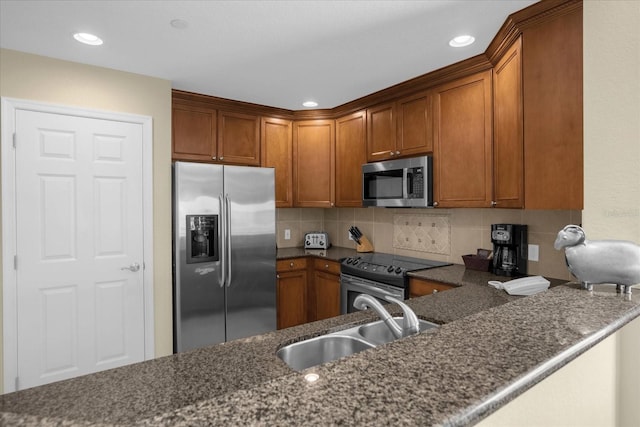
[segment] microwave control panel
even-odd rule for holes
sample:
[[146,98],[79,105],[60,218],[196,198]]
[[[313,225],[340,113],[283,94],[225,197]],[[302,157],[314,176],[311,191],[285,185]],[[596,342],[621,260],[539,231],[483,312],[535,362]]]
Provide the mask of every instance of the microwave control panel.
[[408,185],[407,194],[408,198],[415,198],[419,199],[424,198],[424,179],[423,170],[422,166],[417,168],[410,168],[407,173],[408,179]]

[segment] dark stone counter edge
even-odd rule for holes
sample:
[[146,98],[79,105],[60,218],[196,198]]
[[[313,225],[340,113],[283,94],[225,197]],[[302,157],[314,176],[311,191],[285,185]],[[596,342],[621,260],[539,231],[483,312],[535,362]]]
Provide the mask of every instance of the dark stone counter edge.
[[[478,404],[467,408],[464,412],[454,415],[443,425],[449,427],[464,427],[479,422],[539,383],[610,336],[635,319],[640,317],[640,306],[603,328],[542,363],[504,388],[499,390]],[[579,284],[569,286],[579,288]]]

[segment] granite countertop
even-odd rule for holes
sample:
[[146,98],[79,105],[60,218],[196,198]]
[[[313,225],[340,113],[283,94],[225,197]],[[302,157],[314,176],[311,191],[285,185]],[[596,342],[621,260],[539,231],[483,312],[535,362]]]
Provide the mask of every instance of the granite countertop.
[[[275,356],[277,348],[292,342],[374,320],[376,314],[359,312],[145,362],[0,396],[1,424],[8,425],[120,425],[162,426],[215,424],[304,425],[323,424],[390,425],[467,425],[475,423],[558,369],[636,317],[640,316],[640,295],[619,295],[613,287],[597,286],[593,292],[582,290],[575,284],[559,285],[539,294],[527,297],[515,297],[486,285],[486,273],[467,271],[464,266],[455,265],[413,273],[417,277],[459,285],[454,289],[406,301],[420,317],[442,325],[438,328],[301,372],[293,371]],[[307,383],[302,376],[311,369],[321,376],[316,383]],[[396,306],[389,306],[395,315],[400,313]]]

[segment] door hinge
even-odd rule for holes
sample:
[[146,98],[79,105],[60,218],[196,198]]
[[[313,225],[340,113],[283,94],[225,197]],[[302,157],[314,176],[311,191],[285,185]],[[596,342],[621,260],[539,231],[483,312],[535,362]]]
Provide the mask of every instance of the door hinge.
[[14,150],[16,147],[16,143],[17,137],[16,133],[13,133],[12,140]]
[[17,255],[14,255],[14,270],[17,270]]
[[19,389],[19,377],[15,377],[15,381],[14,383],[15,387],[15,391],[18,391]]

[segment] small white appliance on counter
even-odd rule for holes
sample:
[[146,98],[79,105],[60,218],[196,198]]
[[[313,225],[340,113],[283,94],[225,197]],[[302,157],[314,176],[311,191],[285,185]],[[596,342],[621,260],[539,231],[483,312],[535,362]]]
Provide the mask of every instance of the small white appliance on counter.
[[328,249],[330,246],[330,242],[328,233],[324,232],[310,232],[305,234],[304,245],[304,249]]

